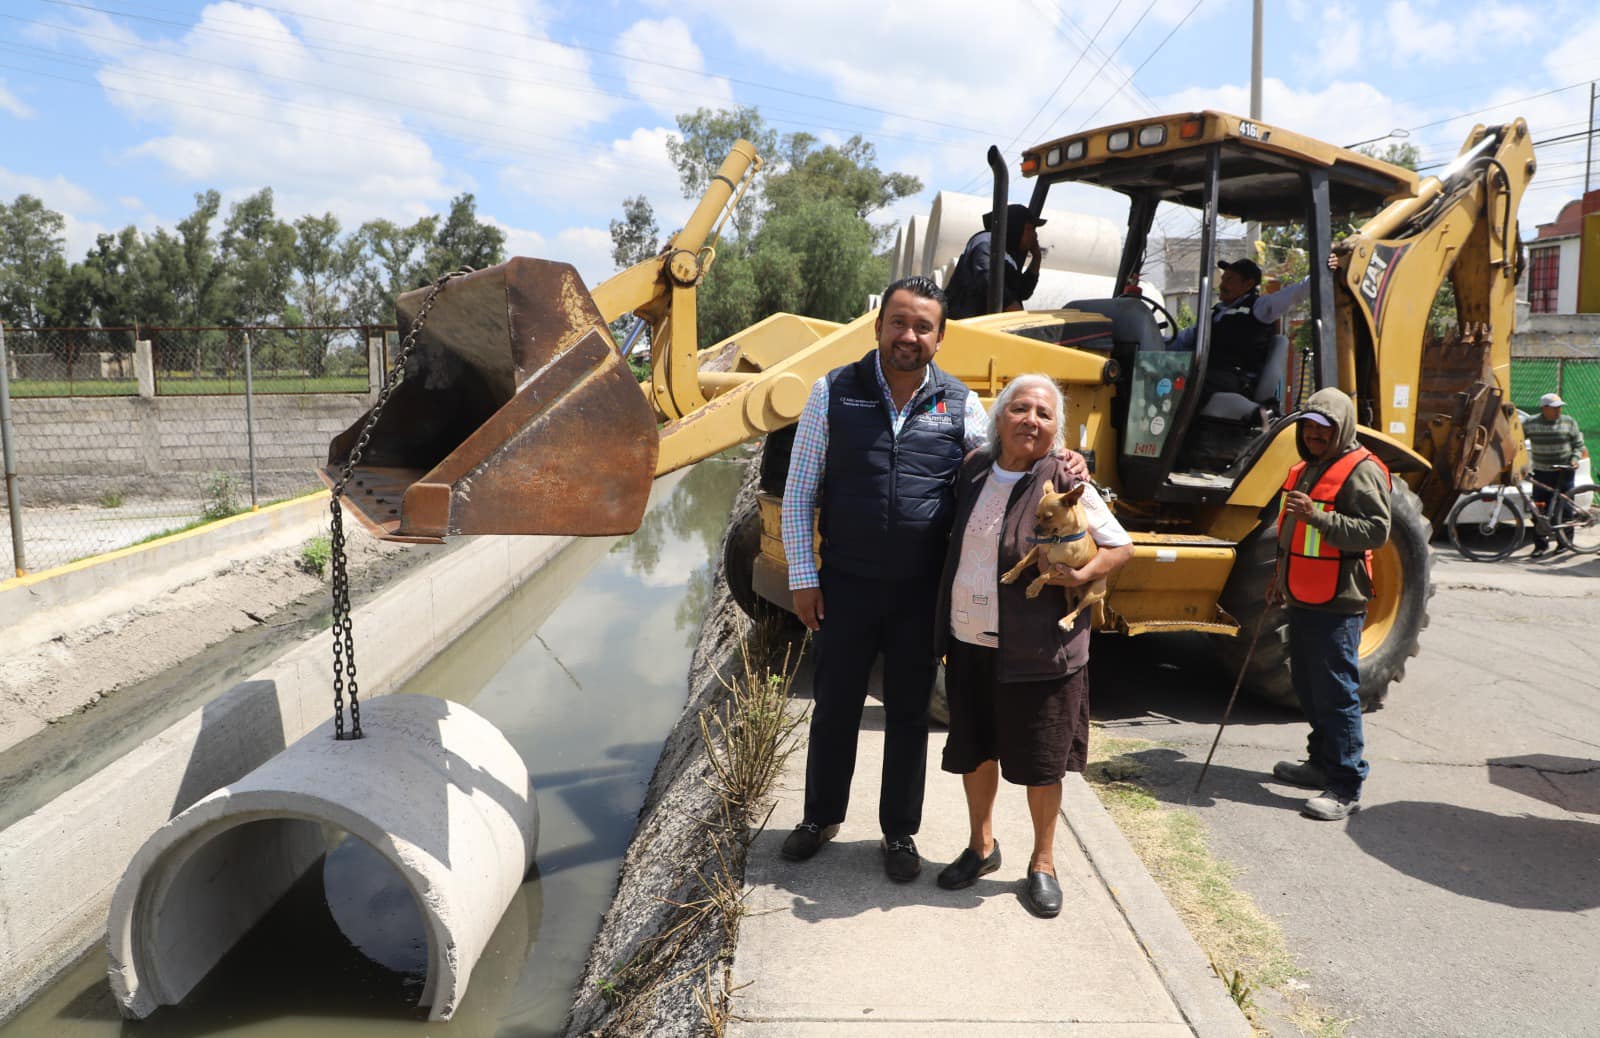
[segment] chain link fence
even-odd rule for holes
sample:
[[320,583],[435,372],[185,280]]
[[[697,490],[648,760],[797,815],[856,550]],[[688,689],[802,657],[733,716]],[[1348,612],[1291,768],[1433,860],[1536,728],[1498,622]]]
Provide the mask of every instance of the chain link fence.
[[318,489],[317,468],[325,462],[328,442],[364,414],[381,377],[393,326],[23,329],[0,327],[0,403],[3,407],[7,493],[0,497],[0,580],[15,572],[37,572]]
[[1513,403],[1524,412],[1538,413],[1540,396],[1549,392],[1557,392],[1565,402],[1564,412],[1576,419],[1591,453],[1600,448],[1600,358],[1513,358],[1511,394]]

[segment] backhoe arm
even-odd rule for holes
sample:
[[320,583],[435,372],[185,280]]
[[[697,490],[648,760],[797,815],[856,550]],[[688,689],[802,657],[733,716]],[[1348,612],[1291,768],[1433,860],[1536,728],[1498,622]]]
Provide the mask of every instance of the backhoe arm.
[[[1523,119],[1505,125],[1473,128],[1457,157],[1439,176],[1423,179],[1415,196],[1392,203],[1336,247],[1346,292],[1338,292],[1339,385],[1356,398],[1361,422],[1412,446],[1431,463],[1435,475],[1422,490],[1429,515],[1442,514],[1458,493],[1505,479],[1524,462],[1520,424],[1510,403],[1510,339],[1515,317],[1515,291],[1523,262],[1516,215],[1520,199],[1536,169],[1531,139]],[[1429,319],[1446,276],[1454,288],[1458,326],[1439,339],[1429,334]]]

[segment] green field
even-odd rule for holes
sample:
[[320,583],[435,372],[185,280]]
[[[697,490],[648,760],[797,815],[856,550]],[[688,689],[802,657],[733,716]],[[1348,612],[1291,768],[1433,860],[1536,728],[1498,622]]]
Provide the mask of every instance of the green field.
[[[136,380],[88,380],[78,381],[22,379],[9,383],[13,398],[115,396],[138,396]],[[370,388],[365,373],[354,375],[320,377],[265,376],[253,378],[254,393],[261,394],[364,393]],[[195,378],[187,374],[180,376],[162,376],[157,383],[157,395],[244,395],[245,389],[244,378]]]

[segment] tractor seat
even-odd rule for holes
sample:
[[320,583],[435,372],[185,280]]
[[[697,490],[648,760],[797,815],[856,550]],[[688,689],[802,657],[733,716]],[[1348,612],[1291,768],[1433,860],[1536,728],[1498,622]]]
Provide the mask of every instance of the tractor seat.
[[1281,410],[1289,342],[1287,336],[1279,334],[1273,337],[1267,358],[1252,396],[1231,392],[1218,392],[1211,395],[1201,407],[1200,416],[1247,422],[1253,421],[1261,409],[1277,412]]

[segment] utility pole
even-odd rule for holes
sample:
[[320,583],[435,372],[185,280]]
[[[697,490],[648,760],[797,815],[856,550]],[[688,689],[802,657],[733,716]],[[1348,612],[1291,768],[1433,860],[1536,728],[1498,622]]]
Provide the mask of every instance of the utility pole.
[[[1252,121],[1259,121],[1262,116],[1263,33],[1263,8],[1264,0],[1253,0],[1253,19],[1250,114]],[[1253,252],[1262,230],[1257,222],[1249,222],[1246,227],[1246,247]]]
[[1585,195],[1590,189],[1590,176],[1592,167],[1593,149],[1595,131],[1594,122],[1594,117],[1596,102],[1596,82],[1592,80],[1588,123],[1587,127],[1586,142]]

